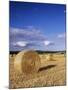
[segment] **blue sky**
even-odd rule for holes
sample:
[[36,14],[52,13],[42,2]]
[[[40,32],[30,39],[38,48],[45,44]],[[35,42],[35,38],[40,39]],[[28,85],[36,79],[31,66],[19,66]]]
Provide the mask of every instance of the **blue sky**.
[[65,36],[66,38],[65,32],[66,34],[65,26],[66,26],[65,22],[66,10],[66,6],[62,4],[54,4],[34,3],[20,2],[10,1],[9,17],[10,19],[9,23],[10,31],[10,50],[13,51],[27,49],[43,50],[47,51],[46,50],[54,51],[52,50],[65,50]]

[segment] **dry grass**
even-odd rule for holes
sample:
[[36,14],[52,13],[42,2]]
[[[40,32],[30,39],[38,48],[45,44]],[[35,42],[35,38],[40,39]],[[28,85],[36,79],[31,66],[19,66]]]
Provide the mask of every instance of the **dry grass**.
[[39,55],[41,59],[41,63],[40,68],[38,72],[38,73],[31,75],[24,75],[24,73],[22,74],[16,73],[14,70],[14,66],[13,68],[14,64],[13,66],[14,61],[14,57],[10,57],[9,63],[10,65],[9,64],[10,68],[10,72],[9,76],[10,78],[9,83],[10,83],[9,87],[12,88],[20,88],[35,87],[39,87],[54,86],[60,86],[61,84],[61,86],[66,84],[66,79],[65,75],[66,71],[65,66],[66,68],[65,63],[65,58],[64,54],[61,54],[57,53],[59,54],[54,54],[52,60],[46,60],[46,58],[47,54],[41,54]]

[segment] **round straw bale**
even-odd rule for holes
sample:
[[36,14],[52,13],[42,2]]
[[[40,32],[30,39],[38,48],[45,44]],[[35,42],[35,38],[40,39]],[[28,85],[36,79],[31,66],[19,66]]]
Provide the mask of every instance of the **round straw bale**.
[[37,53],[37,52],[30,50],[28,51],[22,51],[17,54],[14,61],[14,65],[15,71],[17,71],[19,73],[25,73],[26,74],[38,72],[38,71],[40,67],[40,58],[38,54]]
[[47,60],[52,60],[53,58],[53,54],[47,54],[46,59]]

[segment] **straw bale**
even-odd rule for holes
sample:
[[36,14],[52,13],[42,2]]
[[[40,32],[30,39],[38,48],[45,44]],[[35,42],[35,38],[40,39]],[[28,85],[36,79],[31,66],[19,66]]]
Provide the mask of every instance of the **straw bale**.
[[40,67],[40,58],[36,51],[28,50],[30,51],[22,51],[17,54],[14,61],[14,67],[15,71],[17,71],[19,73],[25,73],[26,74],[38,72],[38,71]]

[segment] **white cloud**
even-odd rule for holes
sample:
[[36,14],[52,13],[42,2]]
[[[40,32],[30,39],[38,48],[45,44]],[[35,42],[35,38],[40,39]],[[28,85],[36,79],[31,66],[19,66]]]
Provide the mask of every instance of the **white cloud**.
[[56,37],[61,38],[65,38],[66,34],[65,36],[65,33],[61,33],[63,34],[60,34]]
[[13,40],[17,41],[16,40],[22,41],[27,40],[25,41],[30,41],[28,40],[33,41],[33,40],[36,41],[45,40],[47,38],[45,36],[40,30],[33,27],[28,27],[26,28],[21,28],[23,29],[15,28],[10,28],[10,38],[13,42]]
[[28,28],[21,28],[23,29],[15,28],[10,28],[10,34],[20,34],[33,35],[37,35],[42,36],[42,34],[40,30],[39,29],[27,27]]
[[47,46],[53,45],[53,42],[46,39],[46,37],[40,30],[35,28],[31,26],[28,26],[30,27],[20,29],[14,28],[10,28],[10,47],[11,45],[10,49],[13,50],[15,49],[16,50],[23,48],[23,49],[26,48],[40,48],[38,47],[42,48],[46,48],[44,47]]
[[15,43],[13,43],[14,46],[25,47],[27,44],[27,42],[23,41],[19,41]]
[[56,44],[55,43],[51,41],[47,40],[46,40],[43,42],[45,46],[48,46]]
[[47,47],[51,42],[49,41],[44,41],[44,43]]

